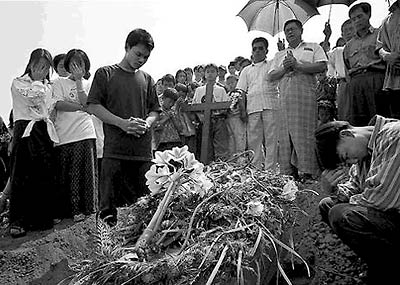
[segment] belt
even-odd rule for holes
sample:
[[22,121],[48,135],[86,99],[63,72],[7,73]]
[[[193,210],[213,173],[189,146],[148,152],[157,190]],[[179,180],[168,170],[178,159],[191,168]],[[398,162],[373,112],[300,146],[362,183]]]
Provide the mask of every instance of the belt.
[[224,116],[211,116],[211,120],[218,121],[216,120],[221,120],[227,118]]
[[385,70],[383,70],[372,68],[364,68],[366,69],[362,69],[358,70],[350,75],[352,77],[359,75],[362,75],[368,73],[375,73],[384,74],[385,72]]

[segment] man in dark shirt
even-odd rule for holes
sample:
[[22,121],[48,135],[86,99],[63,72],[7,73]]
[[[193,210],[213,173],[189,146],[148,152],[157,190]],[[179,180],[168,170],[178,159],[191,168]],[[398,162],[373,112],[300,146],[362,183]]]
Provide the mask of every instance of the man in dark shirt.
[[96,72],[88,97],[88,111],[94,114],[103,121],[104,135],[104,151],[99,185],[100,203],[100,218],[104,219],[109,225],[115,225],[117,221],[117,207],[131,204],[135,202],[137,198],[147,192],[145,182],[145,174],[149,168],[152,159],[150,126],[157,120],[160,108],[155,88],[155,82],[149,74],[138,69],[147,62],[155,43],[150,34],[142,29],[136,29],[128,34],[125,45],[125,56],[119,64],[99,68]]

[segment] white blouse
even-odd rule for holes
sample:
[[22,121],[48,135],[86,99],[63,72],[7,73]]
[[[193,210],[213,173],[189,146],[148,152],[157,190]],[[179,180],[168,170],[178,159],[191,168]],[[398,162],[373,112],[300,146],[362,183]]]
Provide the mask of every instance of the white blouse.
[[50,84],[45,78],[44,82],[38,81],[33,81],[27,73],[26,75],[14,79],[11,86],[11,91],[13,103],[13,111],[14,121],[23,120],[28,120],[30,121],[24,132],[23,137],[27,137],[29,136],[35,122],[43,120],[47,125],[47,129],[50,139],[55,143],[60,142],[53,123],[49,117],[54,108],[52,97],[52,89]]

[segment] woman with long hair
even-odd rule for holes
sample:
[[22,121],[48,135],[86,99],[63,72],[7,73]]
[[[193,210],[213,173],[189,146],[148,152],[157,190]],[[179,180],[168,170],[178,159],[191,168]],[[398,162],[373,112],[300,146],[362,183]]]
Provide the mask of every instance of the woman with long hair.
[[19,237],[25,235],[27,230],[42,230],[52,228],[53,224],[52,193],[54,193],[54,167],[53,144],[59,141],[53,123],[49,118],[53,108],[52,99],[52,91],[49,79],[53,64],[52,56],[46,49],[38,48],[32,52],[24,73],[13,80],[11,88],[14,125],[10,165],[11,169],[10,178],[11,187],[10,200],[10,233],[12,237]]

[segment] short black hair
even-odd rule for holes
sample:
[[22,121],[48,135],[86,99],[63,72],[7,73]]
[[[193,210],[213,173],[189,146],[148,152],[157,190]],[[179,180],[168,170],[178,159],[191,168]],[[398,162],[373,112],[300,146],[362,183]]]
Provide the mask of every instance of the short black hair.
[[61,60],[65,59],[66,54],[64,53],[60,54],[59,54],[54,57],[53,61],[55,70],[58,72],[57,67],[59,63]]
[[190,67],[185,67],[184,70],[185,72],[190,71],[193,75],[193,69]]
[[205,72],[207,69],[214,68],[218,73],[218,67],[217,65],[213,63],[208,63],[210,64],[205,65],[204,70]]
[[69,51],[68,52],[65,57],[64,62],[64,68],[65,68],[67,72],[71,73],[70,69],[69,68],[70,63],[73,58],[78,58],[84,62],[85,66],[85,75],[82,77],[85,79],[89,79],[90,75],[90,71],[89,73],[90,67],[90,63],[89,59],[87,55],[83,50],[77,49],[73,49]]
[[232,66],[234,67],[235,65],[235,61],[230,61],[228,65],[228,69],[231,65]]
[[287,21],[286,21],[284,25],[284,30],[285,30],[287,25],[291,23],[295,23],[300,29],[303,29],[303,25],[302,22],[297,19],[291,19]]
[[355,5],[350,8],[348,13],[349,17],[350,17],[352,13],[356,10],[361,9],[364,13],[369,15],[370,17],[371,15],[371,5],[369,3],[365,2],[362,2]]
[[348,121],[333,121],[323,124],[317,128],[315,132],[316,144],[316,149],[318,161],[322,169],[334,169],[338,167],[341,161],[337,153],[337,146],[340,139],[340,132],[343,130],[352,128]]
[[346,22],[345,20],[341,26],[341,30],[343,30],[344,26],[351,24],[352,24],[351,19],[347,19]]
[[201,64],[197,65],[194,67],[194,72],[198,71],[201,67],[204,71],[204,66]]
[[173,75],[171,74],[168,74],[164,75],[161,79],[162,84],[167,81],[169,82],[173,82],[173,85],[175,85],[175,79]]
[[145,45],[151,52],[154,48],[154,42],[152,36],[146,30],[142,29],[135,29],[128,34],[125,44],[125,48],[126,50],[131,48],[139,44]]
[[268,49],[268,44],[269,46],[267,39],[266,39],[263,37],[258,37],[254,39],[253,40],[251,45],[253,46],[254,44],[259,42],[264,44],[265,48]]

